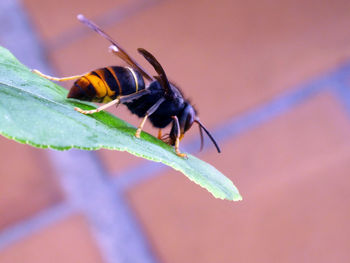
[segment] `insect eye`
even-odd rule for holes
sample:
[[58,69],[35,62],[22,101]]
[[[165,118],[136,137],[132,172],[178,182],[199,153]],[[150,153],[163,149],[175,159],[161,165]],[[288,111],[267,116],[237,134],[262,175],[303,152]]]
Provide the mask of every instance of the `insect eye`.
[[183,121],[183,132],[185,132],[190,129],[194,121],[196,115],[194,110],[192,106],[190,105],[188,105],[185,109],[183,113],[183,117],[185,117]]
[[185,128],[184,130],[186,131],[190,129],[194,121],[194,112],[192,111],[190,111],[187,116],[185,124]]

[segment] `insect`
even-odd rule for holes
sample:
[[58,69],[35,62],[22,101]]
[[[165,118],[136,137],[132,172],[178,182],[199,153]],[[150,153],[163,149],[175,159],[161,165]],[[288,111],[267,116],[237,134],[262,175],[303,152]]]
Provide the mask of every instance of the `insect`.
[[[179,150],[179,144],[185,133],[192,127],[193,123],[198,123],[201,141],[201,150],[203,146],[203,129],[211,140],[220,154],[221,150],[215,140],[212,136],[200,121],[194,108],[189,101],[185,99],[179,88],[169,81],[162,66],[151,53],[139,47],[138,52],[151,64],[158,75],[153,76],[146,72],[134,59],[130,57],[122,47],[106,33],[94,23],[86,18],[81,14],[76,17],[84,24],[91,28],[111,43],[109,50],[128,64],[126,67],[117,66],[113,66],[102,68],[80,75],[61,78],[52,77],[44,74],[37,70],[32,71],[43,77],[55,81],[59,81],[76,80],[69,92],[68,97],[81,100],[106,103],[96,109],[92,110],[83,110],[79,108],[75,108],[76,111],[85,114],[92,114],[98,112],[114,105],[125,104],[131,112],[139,117],[143,118],[134,135],[139,138],[146,120],[149,119],[154,127],[159,128],[158,137],[170,145],[174,146],[176,154],[181,157],[188,156]],[[162,136],[161,130],[170,124],[172,124],[169,135]],[[145,79],[149,83],[146,85]]]

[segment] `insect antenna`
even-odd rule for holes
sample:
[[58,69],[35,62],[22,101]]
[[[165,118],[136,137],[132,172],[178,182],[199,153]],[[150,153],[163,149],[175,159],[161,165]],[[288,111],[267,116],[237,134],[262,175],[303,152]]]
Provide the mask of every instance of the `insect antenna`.
[[210,133],[209,132],[199,120],[198,119],[194,121],[197,122],[199,124],[200,128],[204,130],[215,146],[219,154],[220,152],[221,154],[221,151],[217,143]]
[[199,124],[198,128],[199,126],[200,140],[201,140],[200,147],[200,151],[202,151],[203,150],[204,140],[202,128]]

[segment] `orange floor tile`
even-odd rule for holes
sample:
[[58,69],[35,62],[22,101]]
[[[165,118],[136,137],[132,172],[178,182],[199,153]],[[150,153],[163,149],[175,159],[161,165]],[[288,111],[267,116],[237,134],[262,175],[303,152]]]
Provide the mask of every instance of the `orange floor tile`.
[[0,261],[4,263],[36,262],[38,263],[50,262],[54,263],[56,262],[75,263],[79,262],[90,263],[94,263],[103,262],[95,242],[92,238],[87,224],[83,217],[78,215],[74,215],[62,221],[48,227],[33,235],[26,239],[24,239],[10,247],[0,252]]
[[54,172],[48,161],[49,161],[44,150],[37,149],[5,139],[4,137],[0,137],[0,155],[3,163],[0,166],[0,178],[1,176],[0,191],[1,195],[0,202],[0,230],[10,225],[34,215],[34,214],[60,202],[63,198],[61,190],[55,178]]

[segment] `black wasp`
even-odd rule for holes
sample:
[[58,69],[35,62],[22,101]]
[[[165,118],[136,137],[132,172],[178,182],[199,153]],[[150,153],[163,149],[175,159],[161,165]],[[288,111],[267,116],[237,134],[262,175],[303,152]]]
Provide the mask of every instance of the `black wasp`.
[[[126,105],[130,111],[143,119],[136,131],[135,136],[139,138],[145,122],[149,118],[154,127],[159,128],[158,138],[175,147],[176,154],[181,157],[186,157],[186,154],[180,152],[179,147],[179,143],[183,136],[192,126],[194,122],[198,124],[201,138],[201,149],[203,145],[203,129],[212,141],[220,154],[220,149],[215,140],[200,121],[194,108],[184,97],[179,88],[169,81],[164,70],[160,64],[152,54],[144,49],[139,48],[138,51],[154,68],[158,75],[153,77],[145,71],[134,59],[130,57],[120,45],[94,23],[86,18],[82,15],[78,15],[78,19],[83,23],[98,33],[112,43],[109,49],[113,53],[118,56],[127,63],[129,67],[114,66],[98,69],[85,74],[63,78],[58,78],[47,76],[36,70],[34,72],[48,79],[56,81],[63,81],[77,79],[74,84],[69,93],[68,98],[105,103],[107,103],[94,110],[83,110],[79,108],[74,108],[79,112],[86,114],[96,113],[113,105],[117,105],[121,103]],[[172,125],[169,136],[162,137],[161,130],[171,123]],[[146,86],[144,78],[150,83]]]

